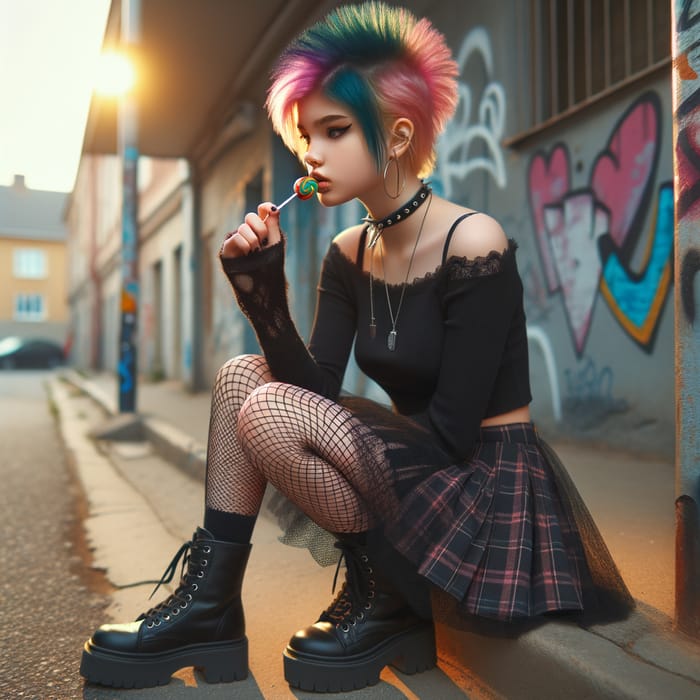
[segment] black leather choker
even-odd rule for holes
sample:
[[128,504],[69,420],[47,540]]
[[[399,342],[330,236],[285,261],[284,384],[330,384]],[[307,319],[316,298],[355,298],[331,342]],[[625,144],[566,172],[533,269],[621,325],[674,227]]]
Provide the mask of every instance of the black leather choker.
[[375,220],[368,216],[363,218],[362,221],[368,224],[368,229],[369,239],[367,247],[372,249],[383,233],[384,228],[389,227],[405,219],[415,212],[426,200],[431,191],[430,186],[422,182],[422,185],[412,198],[405,203],[386,217],[379,220]]

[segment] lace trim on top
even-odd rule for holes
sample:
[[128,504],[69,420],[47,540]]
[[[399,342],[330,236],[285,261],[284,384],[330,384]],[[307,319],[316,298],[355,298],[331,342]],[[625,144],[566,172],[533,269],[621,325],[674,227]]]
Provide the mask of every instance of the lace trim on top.
[[468,279],[493,275],[499,273],[503,267],[505,259],[513,256],[517,248],[517,244],[513,239],[509,239],[509,246],[503,251],[491,251],[487,256],[478,256],[472,259],[464,257],[452,256],[445,261],[444,266],[447,276],[449,280]]
[[[487,255],[474,258],[451,256],[443,263],[439,264],[434,271],[429,271],[425,275],[414,277],[412,281],[407,283],[407,287],[415,287],[431,281],[444,274],[448,280],[462,280],[488,276],[499,273],[503,267],[505,261],[513,257],[518,246],[514,239],[509,239],[509,246],[503,251],[492,251]],[[369,278],[369,272],[359,268],[356,263],[348,258],[336,243],[332,243],[331,251],[338,255],[358,273],[364,277]],[[393,290],[402,287],[402,283],[389,283],[388,287]]]

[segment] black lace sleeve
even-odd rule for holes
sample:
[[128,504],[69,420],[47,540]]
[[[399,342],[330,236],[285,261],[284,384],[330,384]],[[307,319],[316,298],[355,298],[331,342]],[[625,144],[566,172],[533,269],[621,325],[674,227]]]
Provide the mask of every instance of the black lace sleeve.
[[[340,350],[340,360],[336,357],[330,362],[317,362],[298,333],[290,313],[287,296],[287,282],[284,271],[285,245],[284,240],[278,244],[241,258],[221,258],[222,267],[229,280],[240,308],[253,327],[271,371],[276,380],[293,384],[309,389],[329,398],[336,399],[339,393],[348,351]],[[345,361],[341,360],[344,353]]]

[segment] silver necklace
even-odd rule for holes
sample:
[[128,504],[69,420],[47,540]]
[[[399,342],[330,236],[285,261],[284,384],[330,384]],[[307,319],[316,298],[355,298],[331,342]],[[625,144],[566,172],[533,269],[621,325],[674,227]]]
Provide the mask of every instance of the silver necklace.
[[[432,194],[430,193],[426,209],[414,243],[405,278],[402,284],[401,292],[398,305],[395,314],[394,314],[390,298],[388,285],[386,279],[386,273],[384,261],[383,240],[380,243],[380,252],[382,263],[382,272],[384,279],[384,286],[386,297],[388,310],[392,326],[387,338],[387,346],[390,351],[396,350],[397,336],[397,324],[416,251],[430,207],[432,199]],[[374,312],[373,289],[373,278],[374,252],[372,249],[370,260],[370,272],[369,276],[370,294],[370,321],[369,328],[370,338],[374,339],[376,336],[376,321]]]

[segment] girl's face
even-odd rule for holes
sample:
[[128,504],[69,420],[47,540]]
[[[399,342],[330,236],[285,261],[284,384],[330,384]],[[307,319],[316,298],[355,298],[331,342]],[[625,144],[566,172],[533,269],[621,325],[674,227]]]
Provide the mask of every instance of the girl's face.
[[351,111],[342,104],[327,97],[317,90],[299,102],[297,106],[297,124],[302,145],[300,153],[310,175],[319,181],[319,199],[324,206],[333,206],[347,202],[355,198],[362,199],[378,186],[381,188],[381,173],[377,171],[376,163],[367,146],[360,124]]

